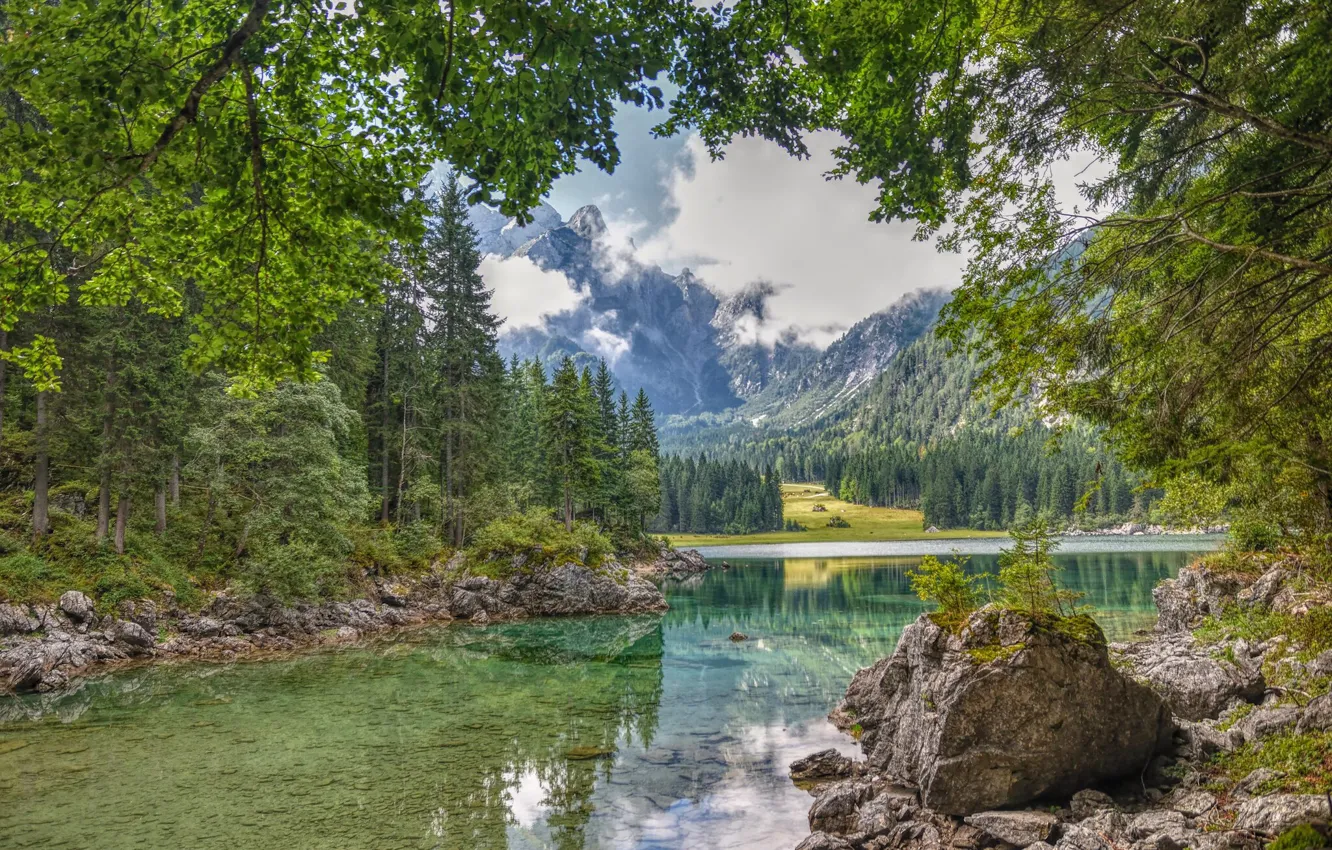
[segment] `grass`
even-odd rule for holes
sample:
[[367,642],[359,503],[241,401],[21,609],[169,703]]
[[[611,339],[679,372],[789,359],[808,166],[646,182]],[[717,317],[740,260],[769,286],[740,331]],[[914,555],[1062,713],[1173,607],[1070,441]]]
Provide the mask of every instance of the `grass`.
[[1256,744],[1251,742],[1232,752],[1219,754],[1209,766],[1213,788],[1226,790],[1258,768],[1268,768],[1277,772],[1277,777],[1251,792],[1264,794],[1279,792],[1306,793],[1325,793],[1332,790],[1332,732],[1318,732],[1306,733],[1284,732]]
[[[783,484],[783,520],[796,520],[810,529],[802,532],[777,531],[740,535],[706,534],[673,534],[668,536],[672,544],[680,547],[807,542],[858,542],[1005,536],[1005,532],[951,529],[932,534],[925,533],[922,512],[912,510],[870,507],[853,504],[834,498],[818,484]],[[845,520],[850,527],[829,527],[825,524],[834,517]],[[827,512],[816,512],[812,509],[817,502],[826,506]]]

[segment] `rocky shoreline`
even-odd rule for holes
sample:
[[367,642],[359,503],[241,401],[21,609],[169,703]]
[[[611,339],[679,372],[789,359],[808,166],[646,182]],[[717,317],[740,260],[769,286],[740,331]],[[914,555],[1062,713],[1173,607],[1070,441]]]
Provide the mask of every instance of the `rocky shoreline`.
[[[1034,622],[1010,611],[982,608],[956,633],[923,616],[905,630],[895,653],[857,674],[830,719],[857,738],[866,757],[856,761],[829,749],[791,764],[791,778],[816,797],[808,815],[812,833],[796,850],[1245,850],[1257,850],[1291,827],[1315,822],[1325,833],[1332,798],[1322,793],[1278,793],[1286,776],[1264,766],[1237,778],[1217,775],[1215,757],[1258,749],[1276,736],[1332,731],[1332,693],[1299,699],[1292,688],[1275,687],[1265,671],[1280,670],[1283,682],[1325,682],[1332,673],[1332,650],[1300,661],[1300,645],[1280,635],[1258,643],[1229,636],[1204,644],[1191,631],[1224,611],[1241,610],[1255,616],[1298,616],[1332,604],[1326,591],[1296,579],[1299,570],[1278,560],[1260,574],[1231,573],[1195,564],[1156,588],[1157,630],[1140,643],[1107,645],[1095,624]],[[1324,784],[1332,783],[1332,765],[1323,763]]]
[[667,604],[656,582],[700,574],[709,568],[706,561],[694,551],[663,550],[657,557],[625,564],[610,560],[593,569],[573,562],[552,567],[526,568],[520,555],[508,567],[503,580],[470,574],[459,556],[422,576],[400,579],[369,578],[372,589],[365,597],[347,601],[285,605],[269,597],[218,593],[197,612],[180,608],[169,595],[164,601],[138,600],[122,602],[114,613],[99,613],[90,597],[74,589],[63,594],[57,603],[32,606],[0,603],[0,694],[29,691],[45,693],[62,690],[79,676],[116,665],[174,660],[232,661],[330,644],[347,643],[392,629],[458,621],[477,625],[534,617],[665,612]]

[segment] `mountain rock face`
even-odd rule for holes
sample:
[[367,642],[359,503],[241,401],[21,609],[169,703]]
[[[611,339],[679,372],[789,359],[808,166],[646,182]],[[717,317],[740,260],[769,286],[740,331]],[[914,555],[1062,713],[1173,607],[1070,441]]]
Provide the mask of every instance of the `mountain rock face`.
[[543,327],[502,331],[500,345],[504,356],[537,357],[550,367],[567,354],[584,363],[603,356],[624,388],[645,387],[659,413],[691,416],[735,409],[740,417],[759,421],[793,407],[814,415],[853,396],[901,350],[926,330],[948,297],[942,292],[918,292],[860,322],[824,352],[798,339],[792,331],[773,339],[760,339],[759,330],[768,321],[767,302],[778,291],[772,284],[760,282],[732,295],[719,294],[687,269],[675,275],[637,260],[630,251],[613,246],[600,211],[594,205],[581,208],[566,221],[548,204],[535,209],[533,222],[521,227],[485,207],[473,207],[472,218],[483,252],[506,257],[526,257],[542,270],[562,272],[584,297],[577,307],[546,317]]

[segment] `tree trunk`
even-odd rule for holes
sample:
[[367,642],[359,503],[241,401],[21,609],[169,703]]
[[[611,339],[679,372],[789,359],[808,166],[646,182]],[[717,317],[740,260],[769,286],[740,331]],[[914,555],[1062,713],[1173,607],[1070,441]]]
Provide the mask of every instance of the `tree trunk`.
[[180,474],[180,460],[178,454],[173,453],[171,463],[171,468],[169,485],[171,502],[173,507],[179,508],[180,504],[181,483]]
[[104,542],[109,534],[110,525],[111,474],[109,453],[114,429],[114,421],[116,412],[114,388],[116,375],[114,359],[108,358],[107,371],[105,386],[106,397],[104,410],[102,436],[102,457],[100,463],[97,529],[96,538],[99,544]]
[[114,536],[114,546],[116,554],[125,554],[126,531],[131,507],[129,494],[121,494],[117,506]]
[[36,400],[37,411],[35,440],[36,444],[36,463],[34,487],[33,534],[35,539],[43,537],[47,533],[49,525],[48,516],[49,467],[47,421],[47,391],[39,391]]
[[[7,360],[0,356],[0,441],[3,441],[3,429],[5,409],[7,380]],[[7,331],[0,329],[0,352],[7,352],[9,348],[7,337]]]
[[390,474],[389,465],[390,451],[388,437],[390,422],[390,411],[388,387],[389,369],[389,359],[387,347],[385,347],[382,360],[380,399],[381,403],[381,426],[380,430],[381,450],[381,523],[387,526],[390,514],[389,493]]
[[446,472],[446,503],[448,508],[450,540],[457,546],[455,503],[454,493],[455,489],[453,441],[453,433],[446,433],[445,442]]
[[566,530],[571,532],[573,527],[573,510],[572,489],[568,480],[566,478],[564,489],[564,514]]
[[159,485],[155,493],[156,526],[155,527],[156,533],[160,536],[165,534],[167,527],[167,495],[165,487]]
[[202,557],[205,551],[208,537],[214,514],[216,505],[216,500],[210,485],[207,495],[207,504],[205,516],[203,521],[198,544],[198,556]]

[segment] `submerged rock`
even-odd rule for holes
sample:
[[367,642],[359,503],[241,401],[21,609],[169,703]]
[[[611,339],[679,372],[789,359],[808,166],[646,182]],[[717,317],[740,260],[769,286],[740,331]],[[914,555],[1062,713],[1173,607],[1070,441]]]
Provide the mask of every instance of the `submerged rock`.
[[833,718],[844,729],[858,723],[870,768],[919,788],[923,805],[939,813],[964,814],[1026,803],[1038,797],[1066,796],[1099,782],[1138,773],[1169,738],[1172,726],[1167,708],[1151,688],[1127,678],[1112,667],[1099,629],[1088,617],[1065,621],[1063,629],[1035,624],[1012,612],[988,608],[974,614],[958,636],[923,615],[905,630],[893,655],[857,673]]

